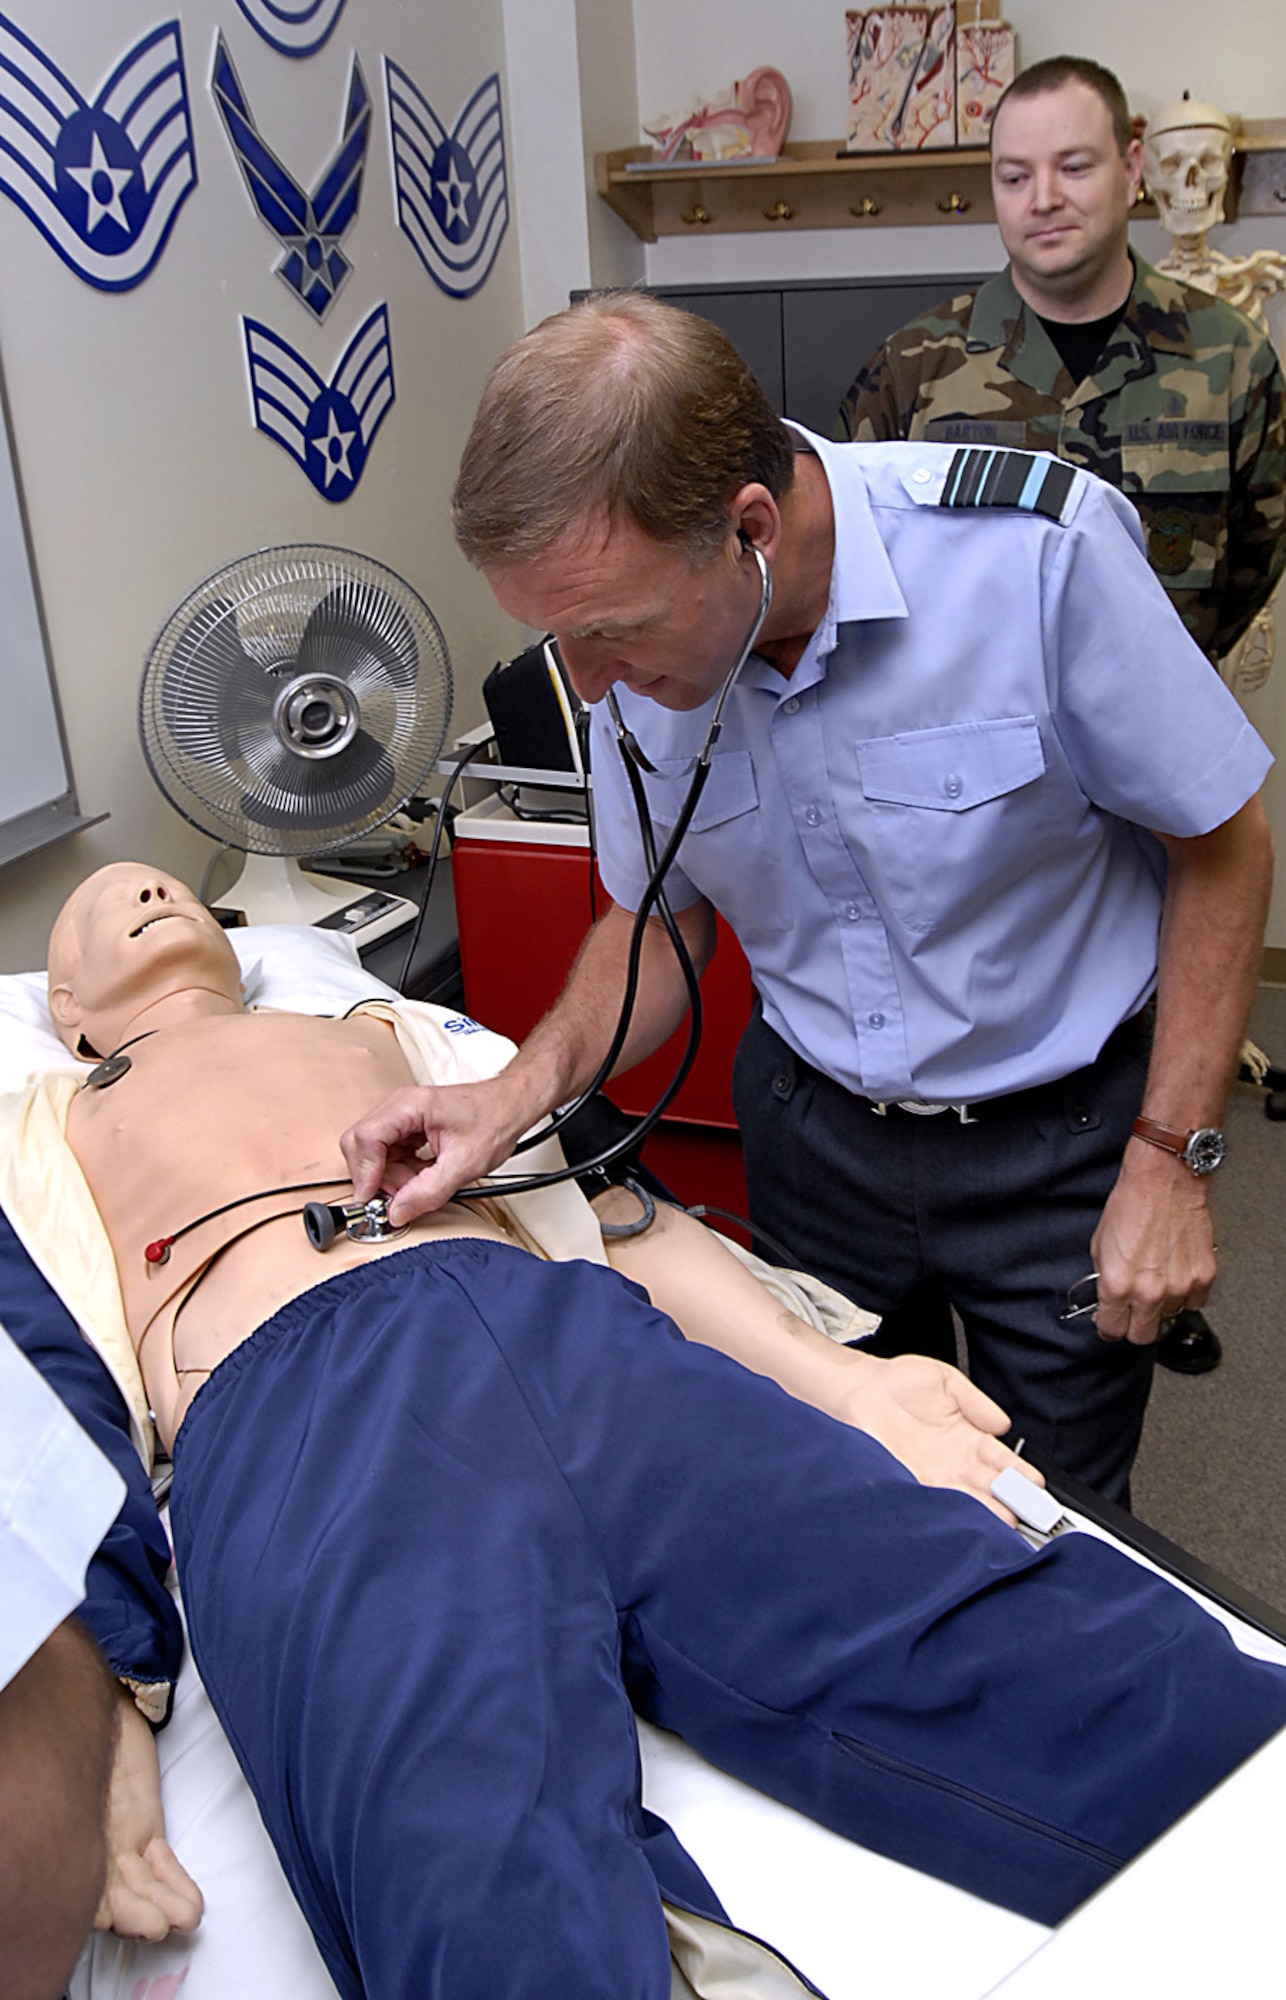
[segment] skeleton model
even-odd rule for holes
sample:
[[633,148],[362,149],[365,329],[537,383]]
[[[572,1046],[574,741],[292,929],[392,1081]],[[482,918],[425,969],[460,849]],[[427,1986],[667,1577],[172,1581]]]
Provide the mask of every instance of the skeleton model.
[[[1144,137],[1144,169],[1148,192],[1155,198],[1162,224],[1172,236],[1172,251],[1158,268],[1228,301],[1269,334],[1268,304],[1286,292],[1286,255],[1265,249],[1242,257],[1230,257],[1208,245],[1207,231],[1224,220],[1224,200],[1233,142],[1232,119],[1212,105],[1186,99],[1153,115]],[[1222,665],[1230,686],[1248,691],[1261,688],[1268,678],[1275,652],[1274,612],[1270,604],[1260,612]]]

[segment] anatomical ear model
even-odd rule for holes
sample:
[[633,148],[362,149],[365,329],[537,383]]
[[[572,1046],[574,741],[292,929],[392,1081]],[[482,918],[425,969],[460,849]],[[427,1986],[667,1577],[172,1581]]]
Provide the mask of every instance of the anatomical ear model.
[[687,115],[665,115],[643,128],[661,149],[662,160],[718,161],[744,159],[774,159],[779,155],[790,121],[792,102],[790,87],[780,71],[762,66],[732,84],[724,93],[708,101],[698,101]]

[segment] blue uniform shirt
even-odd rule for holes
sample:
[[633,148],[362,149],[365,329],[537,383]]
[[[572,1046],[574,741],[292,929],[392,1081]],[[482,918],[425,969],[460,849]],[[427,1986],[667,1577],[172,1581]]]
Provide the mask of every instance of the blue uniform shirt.
[[[1078,471],[1059,520],[1019,508],[946,509],[939,503],[955,448],[928,444],[832,445],[803,432],[826,472],[834,505],[836,550],[827,614],[790,677],[752,655],[729,702],[709,779],[667,887],[676,910],[704,895],[728,919],[747,953],[768,1023],[808,1062],[875,1099],[978,1100],[1059,1078],[1093,1060],[1114,1028],[1140,1008],[1155,986],[1165,855],[1146,829],[1193,837],[1222,824],[1256,793],[1272,758],[1177,617],[1144,558],[1136,512],[1112,487]],[[600,866],[610,895],[627,909],[638,907],[648,875],[605,703],[594,709],[593,763]],[[661,846],[685,796],[713,707],[677,714],[620,689],[621,713],[659,774],[645,780]]]
[[7,1335],[0,1328],[0,1687],[5,1686],[84,1597],[86,1568],[120,1508],[125,1489],[122,1479]]

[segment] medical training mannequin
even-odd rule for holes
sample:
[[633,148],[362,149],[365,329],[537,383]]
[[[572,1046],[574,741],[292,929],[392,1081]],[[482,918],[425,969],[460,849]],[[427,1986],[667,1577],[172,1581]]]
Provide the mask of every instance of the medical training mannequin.
[[[338,1135],[391,1090],[411,1081],[407,1063],[385,1023],[361,1015],[337,1021],[307,1015],[245,1011],[237,962],[222,930],[189,890],[163,872],[121,863],[99,871],[68,900],[50,938],[50,1011],[67,1046],[102,1058],[132,1042],[128,1087],[87,1088],[74,1099],[67,1132],[111,1239],[130,1326],[161,1440],[169,1448],[200,1381],[269,1313],[323,1276],[399,1249],[407,1238],[382,1246],[337,1239],[322,1266],[298,1219],[303,1197],[250,1203],[173,1248],[163,1264],[147,1263],[141,1249],[195,1217],[259,1188],[315,1180],[318,1194],[339,1201],[349,1188]],[[849,1421],[875,1426],[891,1450],[905,1449],[919,1478],[963,1486],[1009,1519],[987,1491],[998,1472],[1018,1461],[994,1439],[1002,1414],[956,1370],[912,1362],[906,1371],[838,1346],[779,1308],[700,1226],[673,1212],[643,1236],[607,1246],[607,1255],[682,1323],[689,1338],[738,1347],[737,1356]],[[507,1236],[486,1205],[454,1203],[411,1234]],[[208,1265],[171,1338],[166,1301],[176,1302]],[[881,1417],[883,1384],[907,1384]],[[248,1234],[245,1227],[278,1210],[283,1220]]]
[[[210,1213],[260,1189],[338,1178],[338,1128],[411,1069],[385,1020],[246,1016],[226,942],[193,896],[166,875],[129,864],[103,871],[73,897],[50,942],[50,1006],[65,1041],[92,1062],[84,1083],[57,1077],[1,1104],[17,1169],[4,1177],[6,1212],[55,1262],[60,1229],[80,1259],[115,1258],[130,1340],[175,1464],[170,1518],[193,1655],[342,2000],[670,2000],[672,1944],[697,1992],[729,1991],[727,1956],[746,1954],[692,1860],[641,1804],[634,1712],[675,1731],[720,1766],[854,1840],[1048,1923],[1062,1917],[1286,1722],[1286,1671],[1238,1656],[1225,1631],[1171,1587],[1090,1537],[1065,1533],[1037,1552],[967,1494],[929,1491],[878,1442],[677,1331],[639,1289],[590,1260],[546,1261],[515,1245],[517,1201],[493,1215],[447,1208],[394,1245],[315,1252],[301,1228],[298,1191]],[[773,1305],[784,1376],[808,1376]],[[967,1476],[1008,1458],[983,1434]],[[897,1380],[855,1356],[852,1379]]]
[[[337,1271],[399,1251],[408,1240],[471,1235],[507,1241],[493,1210],[454,1202],[390,1245],[361,1245],[341,1236],[320,1262],[299,1221],[308,1192],[250,1202],[174,1243],[165,1263],[148,1263],[143,1246],[253,1190],[316,1182],[317,1197],[338,1201],[348,1192],[338,1134],[388,1093],[413,1079],[388,1024],[368,1015],[342,1020],[244,1009],[237,961],[222,930],[190,891],[165,873],[130,863],[101,869],[69,899],[54,928],[49,951],[50,1007],[59,1033],[88,1063],[120,1053],[130,1066],[112,1083],[83,1087],[70,1104],[67,1133],[111,1240],[128,1323],[161,1442],[170,1449],[194,1394],[221,1360],[278,1307]],[[1015,1458],[997,1439],[1005,1416],[958,1372],[917,1356],[887,1362],[839,1346],[784,1310],[697,1222],[665,1208],[645,1235],[607,1244],[609,1261],[646,1288],[692,1339],[735,1348],[740,1360],[845,1420],[862,1423],[926,1482],[956,1484],[1011,1520],[989,1493],[990,1481]],[[128,1934],[155,1937],[198,1920],[200,1896],[164,1841],[154,1744],[133,1702],[123,1701],[112,1823],[112,1875],[99,1920]],[[634,1220],[635,1198],[618,1188],[598,1198],[611,1219]],[[174,1322],[173,1313],[202,1271],[206,1273]]]

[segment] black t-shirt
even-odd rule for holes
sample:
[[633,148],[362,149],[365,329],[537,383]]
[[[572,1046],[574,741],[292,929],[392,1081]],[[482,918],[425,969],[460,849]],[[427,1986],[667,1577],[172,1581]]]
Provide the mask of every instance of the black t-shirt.
[[1037,315],[1076,386],[1093,373],[1113,333],[1124,316],[1129,301],[1128,296],[1121,306],[1107,316],[1088,322],[1062,322]]

